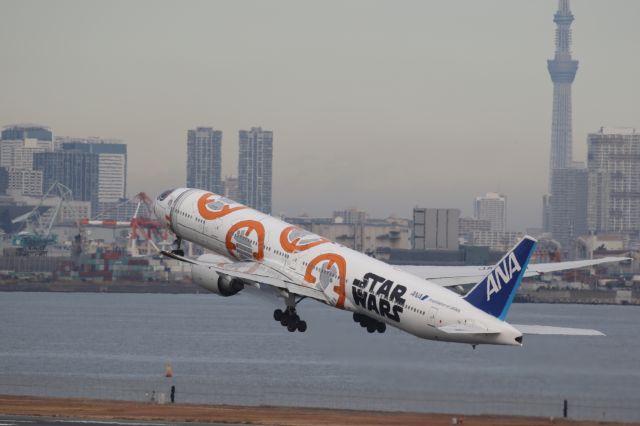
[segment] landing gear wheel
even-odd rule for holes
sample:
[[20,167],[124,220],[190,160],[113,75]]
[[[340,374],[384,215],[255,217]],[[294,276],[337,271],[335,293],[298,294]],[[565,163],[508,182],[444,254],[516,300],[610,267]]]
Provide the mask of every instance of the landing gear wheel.
[[284,310],[276,309],[273,314],[273,318],[277,321],[290,332],[299,331],[304,333],[307,329],[307,323],[300,318],[296,311],[296,305],[306,297],[301,296],[297,300],[294,294],[289,294],[286,301],[286,307]]
[[377,331],[380,333],[384,333],[386,330],[386,324],[382,322],[379,322],[377,325]]
[[367,332],[369,333],[373,333],[375,332],[377,327],[376,326],[375,324],[368,324],[367,327]]
[[282,319],[284,315],[283,311],[280,309],[276,309],[273,314],[273,316],[274,320],[280,322]]

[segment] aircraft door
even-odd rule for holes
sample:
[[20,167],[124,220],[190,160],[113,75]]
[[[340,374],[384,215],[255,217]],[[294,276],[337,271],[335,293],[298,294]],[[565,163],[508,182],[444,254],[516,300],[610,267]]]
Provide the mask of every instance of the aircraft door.
[[303,261],[303,257],[300,252],[295,252],[290,254],[286,262],[286,267],[287,271],[295,273],[299,275],[303,275],[304,274],[302,265]]
[[438,326],[438,309],[436,308],[431,308],[428,310],[427,317],[427,321],[429,325],[436,327]]

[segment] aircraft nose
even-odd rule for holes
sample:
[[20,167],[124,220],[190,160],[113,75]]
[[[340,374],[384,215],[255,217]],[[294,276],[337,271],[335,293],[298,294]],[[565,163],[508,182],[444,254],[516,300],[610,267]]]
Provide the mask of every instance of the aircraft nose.
[[153,205],[153,211],[157,219],[163,223],[165,223],[167,217],[169,213],[169,206],[168,201],[170,197],[174,190],[173,189],[169,189],[164,191],[154,200]]

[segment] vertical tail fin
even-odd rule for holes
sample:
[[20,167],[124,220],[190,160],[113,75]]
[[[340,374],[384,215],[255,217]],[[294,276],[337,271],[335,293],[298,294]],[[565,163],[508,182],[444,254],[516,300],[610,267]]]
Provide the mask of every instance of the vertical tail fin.
[[477,284],[465,295],[464,299],[479,309],[503,320],[506,316],[524,275],[531,256],[535,248],[537,241],[530,236],[526,236],[498,262],[485,278]]

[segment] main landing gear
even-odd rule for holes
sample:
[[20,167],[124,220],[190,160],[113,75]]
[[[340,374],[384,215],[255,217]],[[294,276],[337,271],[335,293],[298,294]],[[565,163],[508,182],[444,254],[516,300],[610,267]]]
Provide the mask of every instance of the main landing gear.
[[176,249],[171,251],[171,253],[176,255],[179,256],[184,256],[184,250],[181,249],[181,245],[182,239],[181,237],[177,237],[173,244],[176,245]]
[[296,302],[294,295],[289,295],[287,299],[287,306],[285,310],[277,309],[274,312],[273,317],[275,321],[279,322],[282,326],[286,327],[289,332],[296,332],[294,331],[305,332],[307,329],[307,325],[306,321],[300,319],[296,311],[296,306],[304,297],[299,298]]
[[353,318],[354,322],[359,323],[362,327],[367,329],[367,332],[372,333],[376,332],[383,333],[386,331],[386,324],[382,322],[376,320],[365,315],[357,313],[353,313]]
[[296,308],[291,308],[287,307],[284,311],[280,309],[276,309],[273,314],[274,320],[279,322],[282,326],[286,327],[289,332],[299,331],[304,333],[307,329],[307,325],[306,321],[300,319],[296,312]]

